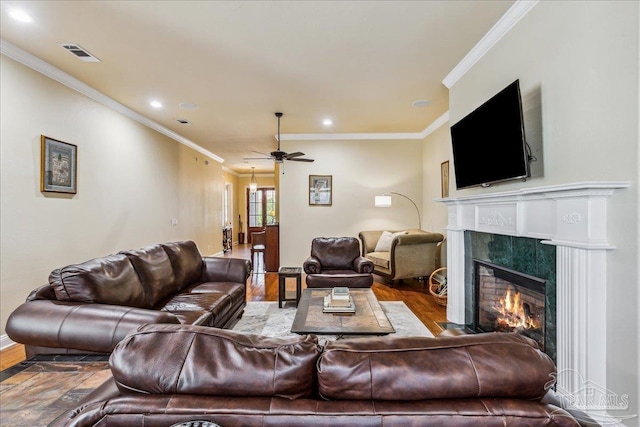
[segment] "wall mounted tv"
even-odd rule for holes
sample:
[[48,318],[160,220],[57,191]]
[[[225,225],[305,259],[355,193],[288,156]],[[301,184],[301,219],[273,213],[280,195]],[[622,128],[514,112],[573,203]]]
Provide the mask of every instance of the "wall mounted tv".
[[493,183],[517,179],[526,179],[529,175],[528,153],[525,139],[519,81],[516,80],[451,127],[451,134],[456,184],[458,189],[476,186],[488,186]]

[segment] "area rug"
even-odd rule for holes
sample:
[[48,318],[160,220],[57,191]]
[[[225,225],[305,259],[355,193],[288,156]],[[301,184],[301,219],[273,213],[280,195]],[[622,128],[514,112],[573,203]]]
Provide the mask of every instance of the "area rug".
[[[290,306],[280,309],[277,302],[248,302],[243,316],[233,329],[235,331],[258,334],[271,337],[286,337],[297,336],[290,331],[296,312],[295,307]],[[393,335],[400,336],[422,336],[433,337],[432,333],[426,327],[402,301],[379,301],[390,322],[396,331]],[[335,339],[335,336],[321,336],[320,339]]]
[[[27,427],[45,427],[68,409],[76,407],[81,400],[110,376],[107,360],[107,356],[39,356],[0,372],[0,426]],[[286,337],[297,336],[290,331],[296,311],[295,307],[288,306],[279,310],[277,302],[248,302],[243,317],[234,327],[234,331],[257,334],[272,337]],[[433,336],[431,333],[403,302],[380,302],[398,336]],[[321,340],[336,339],[332,336],[320,336]]]

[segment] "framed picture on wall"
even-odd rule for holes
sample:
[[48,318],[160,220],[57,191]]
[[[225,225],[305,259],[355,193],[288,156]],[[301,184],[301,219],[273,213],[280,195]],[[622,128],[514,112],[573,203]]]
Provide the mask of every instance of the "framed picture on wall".
[[77,190],[77,146],[41,135],[41,192],[65,193],[76,194]]
[[309,175],[309,206],[332,206],[332,175]]
[[446,161],[441,163],[441,192],[442,198],[448,198],[449,196],[449,161]]

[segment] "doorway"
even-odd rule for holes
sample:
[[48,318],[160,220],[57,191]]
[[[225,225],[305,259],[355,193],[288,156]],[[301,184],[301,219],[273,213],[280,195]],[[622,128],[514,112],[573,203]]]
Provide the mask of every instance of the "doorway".
[[248,224],[247,222],[248,243],[251,243],[251,233],[264,231],[266,225],[276,224],[276,192],[275,188],[259,188],[253,193],[247,188],[247,214]]

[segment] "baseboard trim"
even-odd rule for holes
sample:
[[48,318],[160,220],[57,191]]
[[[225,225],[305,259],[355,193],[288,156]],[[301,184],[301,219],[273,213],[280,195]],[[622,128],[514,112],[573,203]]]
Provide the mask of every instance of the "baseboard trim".
[[12,346],[18,344],[14,342],[5,334],[4,334],[0,336],[0,351],[5,350]]

